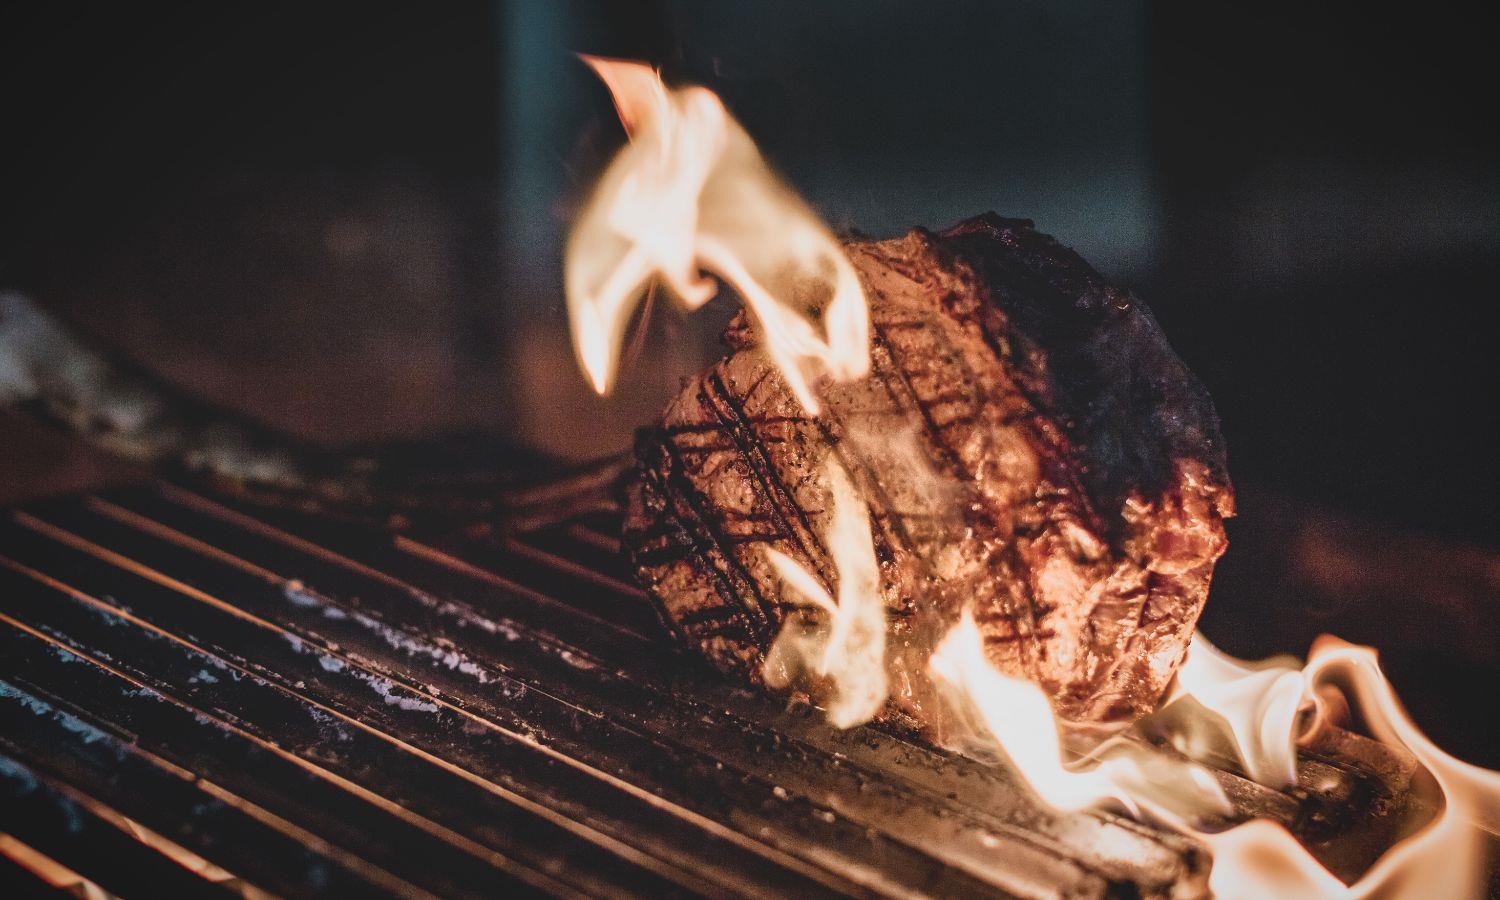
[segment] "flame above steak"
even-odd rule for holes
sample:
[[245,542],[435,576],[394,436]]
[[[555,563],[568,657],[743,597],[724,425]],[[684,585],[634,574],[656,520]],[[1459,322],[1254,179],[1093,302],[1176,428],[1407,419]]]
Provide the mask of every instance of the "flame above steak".
[[[565,279],[575,350],[597,392],[606,393],[614,377],[621,340],[633,309],[652,279],[660,279],[685,306],[696,309],[716,294],[717,286],[701,272],[716,274],[735,288],[767,337],[766,346],[802,405],[815,414],[819,405],[809,382],[823,373],[841,379],[859,378],[869,370],[866,304],[850,263],[822,222],[772,175],[752,141],[713,93],[698,87],[666,89],[655,71],[640,63],[584,57],[610,88],[631,141],[604,174],[574,226],[566,253]],[[812,322],[799,308],[820,308],[827,338],[820,338]]]
[[[1446,756],[1407,719],[1369,649],[1323,640],[1307,666],[1240,663],[1201,642],[1187,653],[1233,505],[1215,415],[1206,395],[1169,348],[1148,311],[1028,222],[983,216],[936,235],[920,230],[895,241],[837,243],[777,182],[715,96],[699,88],[668,89],[642,65],[588,60],[610,86],[632,141],[611,166],[574,230],[567,261],[569,305],[579,359],[601,394],[608,388],[626,318],[651,279],[660,277],[691,309],[713,294],[710,271],[738,290],[748,310],[725,335],[733,353],[690,385],[638,442],[639,476],[631,493],[626,535],[642,579],[676,633],[725,671],[806,692],[843,728],[880,714],[903,719],[951,745],[1008,763],[1048,806],[1066,811],[1109,802],[1203,840],[1216,855],[1210,886],[1219,897],[1460,895],[1477,891],[1482,829],[1500,834],[1500,776]],[[1331,718],[1334,697],[1353,701],[1377,738],[1413,753],[1442,791],[1442,809],[1350,886],[1337,879],[1278,825],[1262,819],[1217,832],[1204,825],[1229,807],[1218,783],[1196,762],[1208,731],[1228,740],[1251,777],[1278,788],[1295,782],[1296,743]],[[1070,763],[1058,726],[1126,722],[1154,710],[1173,677],[1188,718],[1167,735],[1182,756],[1114,737]]]

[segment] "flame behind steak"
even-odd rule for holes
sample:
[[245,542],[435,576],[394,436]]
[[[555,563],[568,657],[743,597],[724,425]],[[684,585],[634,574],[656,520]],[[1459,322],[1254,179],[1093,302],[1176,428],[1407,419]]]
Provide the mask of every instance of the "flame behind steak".
[[900,239],[845,245],[869,297],[873,339],[871,376],[822,386],[822,415],[809,417],[756,342],[754,323],[740,316],[725,335],[733,353],[688,385],[637,444],[638,474],[630,492],[625,538],[643,584],[676,634],[720,669],[754,681],[786,682],[785,673],[764,672],[767,651],[787,619],[827,613],[783,600],[771,548],[833,586],[837,573],[821,540],[831,508],[821,470],[832,453],[869,503],[889,629],[886,653],[893,699],[889,710],[929,727],[939,719],[924,667],[928,652],[966,607],[972,611],[994,666],[1042,685],[1060,716],[1079,723],[1123,721],[1152,709],[1184,656],[1206,596],[1213,565],[1225,546],[1222,518],[1233,512],[1216,415],[1205,391],[1170,349],[1150,313],[1129,293],[1109,285],[1078,256],[1024,222],[986,215],[935,234],[919,229]]

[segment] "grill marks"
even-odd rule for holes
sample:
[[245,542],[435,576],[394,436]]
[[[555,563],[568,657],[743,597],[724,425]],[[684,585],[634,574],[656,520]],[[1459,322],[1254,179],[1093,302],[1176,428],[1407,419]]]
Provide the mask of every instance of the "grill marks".
[[[652,592],[662,620],[673,631],[690,644],[726,640],[733,647],[768,646],[778,632],[783,617],[778,596],[768,594],[745,560],[758,544],[788,541],[807,558],[815,559],[825,583],[832,583],[832,570],[796,494],[797,485],[787,485],[765,445],[787,441],[777,430],[791,432],[809,425],[804,417],[789,415],[748,416],[746,407],[774,376],[769,369],[738,393],[718,378],[704,379],[697,400],[713,421],[681,424],[644,435],[636,452],[660,461],[662,470],[651,474],[642,501],[657,509],[649,527],[631,538],[635,564],[670,567],[686,559],[696,560],[695,569],[711,573],[717,589],[701,604],[688,610],[668,610],[660,601],[661,592]],[[757,507],[745,515],[726,516],[697,485],[713,473],[738,464],[757,486]]]
[[[658,610],[663,621],[689,641],[711,639],[714,634],[756,641],[769,640],[774,626],[765,603],[754,581],[745,570],[721,529],[715,527],[710,506],[685,472],[686,464],[674,438],[665,438],[652,447],[665,462],[665,471],[652,479],[650,501],[661,505],[661,528],[680,552],[673,561],[691,557],[697,559],[700,570],[710,572],[716,587],[714,594],[722,602],[696,611],[702,623],[722,626],[705,632],[682,632],[692,623],[673,616],[658,602]],[[711,611],[723,610],[722,614],[706,615]],[[728,601],[738,601],[738,609]]]
[[[732,437],[740,459],[752,473],[768,503],[770,518],[779,525],[779,535],[816,560],[826,584],[832,581],[826,553],[817,552],[819,547],[806,512],[799,503],[766,450],[764,439],[767,421],[753,420],[746,414],[746,403],[753,403],[756,395],[773,376],[769,370],[744,391],[745,402],[729,390],[718,374],[706,379],[698,397],[705,408],[713,412],[724,432]],[[778,416],[788,425],[806,425],[805,420]]]
[[[984,568],[986,584],[977,585],[975,613],[991,652],[1010,658],[1016,674],[1047,685],[1047,642],[1060,634],[1056,628],[1043,624],[1055,607],[1039,599],[1024,541],[1039,536],[1057,514],[1075,516],[1101,532],[1101,527],[1076,476],[1076,463],[1058,429],[1042,414],[1040,394],[1018,376],[1012,344],[1014,332],[1003,309],[992,300],[991,293],[1042,293],[1051,301],[1065,306],[1072,301],[1050,284],[982,281],[966,263],[948,259],[957,287],[928,268],[907,265],[907,275],[922,285],[934,307],[947,309],[965,335],[977,335],[986,353],[951,352],[939,366],[929,357],[945,349],[939,340],[914,341],[920,320],[898,321],[896,331],[911,343],[883,341],[911,405],[921,412],[938,454],[959,483],[969,485],[994,476],[965,463],[956,449],[958,442],[980,440],[989,448],[982,456],[990,461],[1001,455],[993,442],[1008,431],[1023,436],[1027,451],[1037,457],[1039,472],[1014,484],[1013,490],[1027,489],[1048,504],[1047,514],[1033,521],[1011,519],[1012,511],[992,503],[962,505],[965,522],[977,534],[993,533],[997,519],[1009,519],[1006,540],[989,552]],[[945,391],[941,384],[926,384],[920,390],[912,372],[946,375],[969,389]],[[946,260],[948,251],[931,236],[922,243],[928,252]]]
[[[70,696],[89,717],[132,730],[139,744],[175,756],[177,769],[237,771],[217,758],[233,749],[321,787],[306,789],[357,821],[379,821],[385,835],[407,828],[420,858],[454,858],[452,880],[479,883],[455,873],[492,864],[521,886],[555,892],[826,893],[979,895],[1065,888],[1090,895],[1121,879],[1154,891],[1202,874],[1170,838],[1146,837],[1106,818],[1087,818],[1086,827],[1042,816],[998,774],[939,758],[879,736],[832,733],[807,715],[683,675],[677,663],[629,629],[604,627],[499,575],[407,538],[398,548],[344,531],[336,551],[204,500],[171,492],[41,508],[0,528],[0,552],[17,564],[0,568],[0,611],[36,632],[43,644],[94,660],[98,682],[145,694],[118,705],[101,693]],[[261,797],[262,806],[352,854],[349,868],[395,866],[374,842],[316,814],[285,781],[283,793]],[[976,807],[946,798],[952,770],[988,794]],[[177,709],[171,722],[135,711],[147,703]],[[462,891],[429,880],[420,890],[462,896]],[[365,883],[363,893],[409,890]],[[65,695],[71,680],[47,683]],[[240,616],[204,598],[231,603]]]
[[[915,409],[919,414],[937,461],[959,485],[974,485],[984,475],[965,463],[954,442],[963,440],[965,429],[973,429],[985,414],[984,399],[973,390],[974,386],[986,384],[988,380],[975,371],[964,354],[955,354],[948,363],[960,373],[960,383],[971,386],[969,392],[935,390],[919,391],[912,373],[932,369],[932,362],[921,357],[934,349],[931,339],[917,346],[914,356],[900,351],[900,342],[893,343],[885,334],[892,326],[874,325],[876,359],[884,362],[878,373],[897,409]],[[1039,630],[1034,599],[1029,590],[1007,591],[999,590],[1000,604],[977,602],[977,620],[986,625],[991,645],[1012,645],[1020,660],[1021,674],[1034,679],[1040,674],[1037,663],[1038,642],[1054,636],[1056,631]],[[1025,569],[1016,560],[1013,540],[1002,549],[990,571],[993,584],[1015,584],[1015,573]],[[984,533],[987,527],[981,518],[989,512],[973,504],[959,504],[961,516],[975,533]],[[931,319],[898,321],[895,330],[909,337],[935,325]],[[1028,407],[1007,414],[999,424],[1005,428],[1035,411]],[[958,406],[959,410],[939,421],[933,410],[942,405]],[[1004,358],[995,342],[989,341],[997,362]],[[1022,601],[1019,611],[1008,599],[1018,593]],[[992,370],[1003,377],[1007,370],[998,363]],[[917,547],[908,537],[903,546]]]
[[[855,478],[870,505],[887,609],[921,635],[940,635],[965,605],[973,609],[994,665],[1042,685],[1062,717],[1079,723],[1124,722],[1151,710],[1176,669],[1206,595],[1213,562],[1224,547],[1222,519],[1232,505],[1213,407],[1145,311],[1125,292],[1107,285],[1082,259],[1025,223],[986,215],[937,235],[919,229],[904,238],[846,245],[870,297],[872,373],[864,380],[822,386],[823,414],[817,422],[796,421],[797,406],[741,318],[725,334],[734,352],[687,386],[638,444],[639,486],[629,504],[624,542],[666,622],[721,671],[756,682],[770,641],[766,598],[779,594],[779,578],[751,555],[749,545],[770,541],[828,584],[833,574],[818,537],[822,512],[817,489],[803,490],[831,452]],[[942,731],[921,660],[902,652],[887,659],[896,690],[885,714]],[[742,606],[758,628],[737,628],[739,619],[719,609]],[[945,500],[933,503],[918,485],[938,480]],[[893,630],[891,647],[920,644]],[[684,447],[674,458],[656,451],[663,444]],[[893,443],[897,433],[914,434],[910,447]],[[1136,600],[1153,610],[1148,617],[1126,602]],[[693,540],[663,538],[684,530]],[[920,474],[903,484],[905,467]]]
[[[702,406],[716,417],[723,432],[731,438],[739,461],[749,472],[760,488],[759,497],[765,501],[767,516],[774,525],[777,537],[791,542],[805,554],[818,561],[825,585],[831,581],[826,555],[814,551],[818,547],[804,511],[780,476],[760,439],[761,431],[749,419],[742,404],[717,376],[705,381],[699,395]],[[747,545],[755,541],[736,541],[733,547],[724,539],[728,519],[702,503],[698,510],[718,540],[721,555],[735,562],[749,590],[741,599],[748,601],[753,597],[753,608],[747,609],[758,624],[761,641],[773,639],[782,618],[772,610],[777,600],[765,596],[758,581],[750,572],[741,554],[749,552]],[[751,397],[767,382],[769,372],[749,387],[745,395]]]

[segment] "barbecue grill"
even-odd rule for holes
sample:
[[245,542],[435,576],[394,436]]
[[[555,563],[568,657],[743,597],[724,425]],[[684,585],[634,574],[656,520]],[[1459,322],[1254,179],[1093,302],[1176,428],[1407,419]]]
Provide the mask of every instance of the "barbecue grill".
[[[610,514],[592,514],[510,537],[386,532],[162,482],[13,509],[0,523],[0,790],[1,878],[42,891],[99,889],[119,896],[282,895],[502,896],[521,895],[1195,896],[1205,892],[1209,855],[1189,839],[1108,812],[1048,813],[1001,768],[985,766],[884,728],[831,729],[816,710],[728,685],[677,651],[625,567]],[[1225,769],[1217,774],[1242,812],[1275,817],[1312,843],[1335,869],[1360,870],[1390,838],[1412,769],[1375,744],[1348,736],[1337,754],[1304,753],[1299,788],[1280,794]]]

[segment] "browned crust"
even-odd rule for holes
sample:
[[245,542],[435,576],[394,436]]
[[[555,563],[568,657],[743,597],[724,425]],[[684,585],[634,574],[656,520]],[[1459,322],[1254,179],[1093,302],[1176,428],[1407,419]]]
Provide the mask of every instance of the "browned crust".
[[[985,215],[938,234],[917,230],[901,239],[847,245],[871,301],[874,373],[858,383],[824,386],[825,415],[810,421],[754,344],[752,327],[742,317],[725,336],[735,352],[690,384],[637,444],[638,477],[630,493],[625,536],[641,580],[676,634],[723,671],[758,681],[765,651],[786,617],[763,549],[774,546],[831,584],[834,574],[818,537],[825,501],[816,475],[826,454],[836,453],[869,500],[891,624],[892,710],[933,726],[935,714],[926,691],[925,652],[967,603],[974,612],[994,665],[1042,684],[1063,716],[1082,723],[1126,720],[1151,709],[1181,660],[1204,600],[1232,504],[1216,417],[1203,389],[1170,350],[1150,314],[1131,294],[1107,284],[1077,256],[1023,222]],[[890,453],[905,428],[937,478],[914,479]]]

